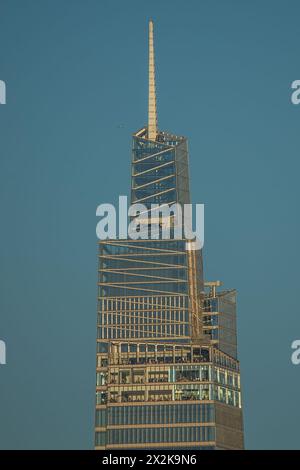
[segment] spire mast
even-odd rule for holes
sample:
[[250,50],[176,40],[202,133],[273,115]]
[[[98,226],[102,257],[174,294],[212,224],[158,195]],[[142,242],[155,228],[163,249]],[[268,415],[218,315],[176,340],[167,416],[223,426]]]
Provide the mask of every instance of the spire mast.
[[157,119],[156,96],[155,73],[154,46],[153,39],[153,22],[151,19],[149,22],[149,84],[148,107],[148,139],[152,140],[156,140],[157,134]]

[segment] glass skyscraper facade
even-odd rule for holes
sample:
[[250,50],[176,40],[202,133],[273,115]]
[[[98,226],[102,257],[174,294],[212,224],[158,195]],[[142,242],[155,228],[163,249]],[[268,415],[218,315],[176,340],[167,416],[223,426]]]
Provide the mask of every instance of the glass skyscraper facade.
[[[188,250],[187,239],[160,239],[160,231],[149,239],[104,240],[99,242],[96,392],[95,449],[243,449],[243,433],[239,365],[237,357],[236,324],[236,291],[220,291],[220,283],[203,281],[202,250]],[[153,25],[150,21],[149,35],[149,124],[134,134],[132,152],[131,203],[142,203],[150,212],[151,204],[170,206],[175,203],[182,205],[190,202],[187,139],[157,130],[154,64]],[[171,216],[170,227],[174,230]]]

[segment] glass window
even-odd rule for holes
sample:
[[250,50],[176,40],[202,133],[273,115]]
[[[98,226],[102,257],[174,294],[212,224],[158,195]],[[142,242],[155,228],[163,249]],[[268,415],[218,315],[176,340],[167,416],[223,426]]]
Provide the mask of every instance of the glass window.
[[96,432],[95,435],[95,445],[98,446],[105,446],[106,444],[106,432]]

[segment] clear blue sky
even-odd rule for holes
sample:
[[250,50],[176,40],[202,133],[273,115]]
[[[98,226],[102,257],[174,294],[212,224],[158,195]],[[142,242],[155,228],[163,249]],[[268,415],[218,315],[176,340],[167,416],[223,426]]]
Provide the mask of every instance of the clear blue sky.
[[290,342],[300,337],[299,293],[299,144],[300,108],[290,103],[290,83],[300,77],[299,32],[300,2],[292,0],[222,0],[156,1],[0,0],[0,78],[7,83],[7,105],[0,107],[0,339],[6,340],[8,365],[0,367],[0,448],[93,448],[96,311],[96,206],[103,202],[115,202],[119,194],[127,194],[129,189],[131,134],[146,123],[147,99],[147,22],[151,16],[155,23],[159,127],[189,138],[192,194],[194,202],[204,202],[206,209],[205,244],[205,271],[207,280],[222,279],[225,287],[238,289],[239,354],[241,362],[247,448],[299,448],[299,394],[300,368],[291,364]]

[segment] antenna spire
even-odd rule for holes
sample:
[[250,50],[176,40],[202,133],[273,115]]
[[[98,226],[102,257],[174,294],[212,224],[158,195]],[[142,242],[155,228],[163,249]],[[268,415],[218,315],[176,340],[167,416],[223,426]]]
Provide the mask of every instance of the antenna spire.
[[157,119],[156,96],[155,73],[154,46],[153,39],[153,23],[152,18],[149,22],[149,84],[148,107],[148,139],[152,140],[156,140],[157,134]]

